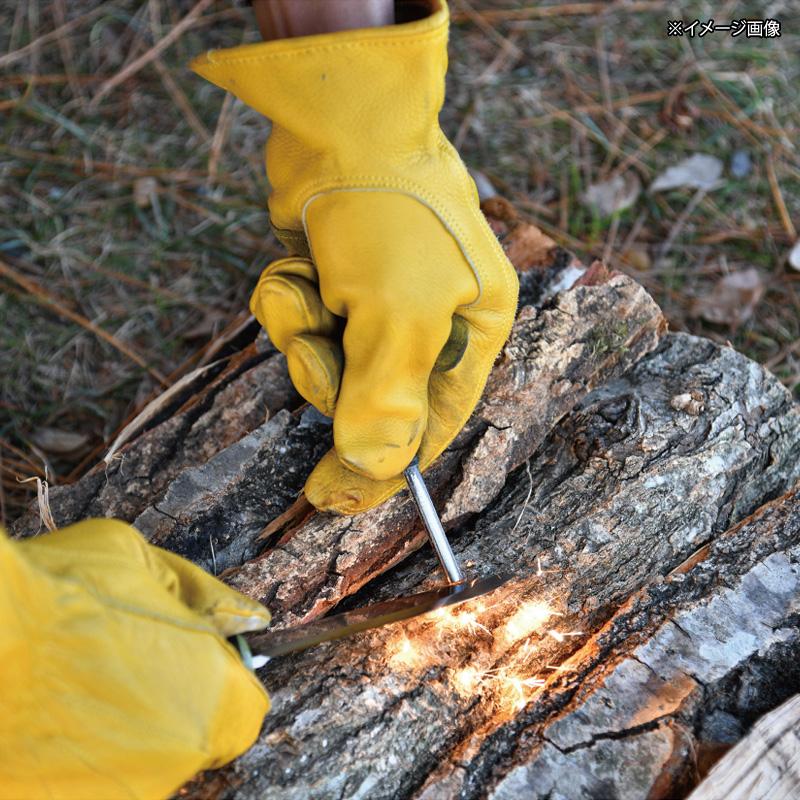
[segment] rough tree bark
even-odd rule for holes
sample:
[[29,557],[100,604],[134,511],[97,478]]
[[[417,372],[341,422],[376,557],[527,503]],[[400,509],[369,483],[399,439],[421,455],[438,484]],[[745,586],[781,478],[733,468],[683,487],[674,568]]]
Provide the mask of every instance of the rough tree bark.
[[[796,493],[757,509],[798,480],[800,445],[800,415],[780,383],[736,352],[690,336],[674,335],[620,378],[593,392],[551,432],[527,464],[511,476],[495,501],[457,532],[454,548],[475,575],[510,569],[516,580],[473,609],[474,618],[419,619],[274,661],[261,672],[275,703],[258,744],[237,764],[191,787],[193,792],[241,798],[438,797],[677,797],[690,788],[713,748],[737,738],[757,714],[777,704],[798,680],[797,590],[800,523]],[[353,598],[359,603],[412,591],[439,579],[434,557],[424,549]],[[524,603],[542,604],[564,616],[548,616],[532,605],[534,625],[519,610]]]
[[[799,573],[800,511],[794,483],[800,478],[800,413],[778,380],[733,350],[688,335],[663,335],[663,319],[653,301],[632,281],[593,265],[571,289],[567,277],[581,273],[566,254],[546,246],[506,210],[492,220],[516,262],[537,267],[523,276],[523,304],[513,332],[471,422],[426,477],[449,526],[456,551],[472,576],[509,572],[514,578],[490,597],[445,615],[421,618],[272,661],[260,673],[274,700],[258,743],[231,767],[201,776],[181,793],[194,797],[281,798],[660,798],[682,797],[758,717],[800,689]],[[315,513],[297,496],[311,467],[329,445],[329,424],[292,394],[281,358],[262,339],[210,368],[162,408],[139,435],[77,483],[51,492],[52,511],[59,525],[89,514],[112,514],[133,521],[153,541],[189,557],[270,606],[279,627],[322,614],[334,606],[348,607],[427,588],[442,578],[405,494],[355,519]],[[33,515],[20,523],[16,532],[30,535],[38,525]]]

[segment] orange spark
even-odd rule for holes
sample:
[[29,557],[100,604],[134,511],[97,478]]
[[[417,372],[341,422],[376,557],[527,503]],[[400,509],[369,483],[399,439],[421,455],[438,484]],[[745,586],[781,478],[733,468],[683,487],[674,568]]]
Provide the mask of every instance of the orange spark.
[[550,617],[561,614],[542,601],[528,601],[520,606],[517,610],[507,621],[501,630],[502,636],[509,644],[528,637],[535,631],[541,628]]
[[537,677],[524,678],[513,674],[506,674],[498,677],[499,693],[499,703],[502,708],[518,711],[525,707],[537,689],[545,685],[545,681]]
[[479,622],[474,612],[468,611],[460,614],[454,620],[458,625],[472,634],[476,634],[480,630],[491,635],[491,631]]
[[404,633],[397,643],[394,651],[389,658],[389,662],[393,669],[400,670],[412,671],[425,665],[428,660],[424,648],[417,647]]

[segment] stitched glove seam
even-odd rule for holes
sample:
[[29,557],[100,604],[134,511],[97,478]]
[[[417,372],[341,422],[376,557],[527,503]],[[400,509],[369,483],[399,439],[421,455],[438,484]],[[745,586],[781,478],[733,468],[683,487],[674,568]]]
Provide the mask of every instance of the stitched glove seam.
[[[447,213],[444,205],[433,195],[423,191],[419,185],[412,182],[394,178],[377,178],[373,176],[352,176],[346,179],[348,185],[342,185],[336,181],[327,181],[310,185],[301,194],[307,196],[301,212],[304,233],[307,241],[311,243],[306,221],[306,213],[309,206],[316,198],[322,195],[350,191],[375,191],[396,192],[410,197],[431,210],[454,239],[475,276],[479,287],[479,293],[476,299],[465,308],[479,304],[485,291],[495,289],[490,272],[474,259],[473,252],[476,248],[469,237],[454,217]],[[502,271],[507,288],[512,286],[508,269]],[[491,239],[499,250],[503,260],[505,256],[493,235]],[[313,244],[310,245],[313,261]]]

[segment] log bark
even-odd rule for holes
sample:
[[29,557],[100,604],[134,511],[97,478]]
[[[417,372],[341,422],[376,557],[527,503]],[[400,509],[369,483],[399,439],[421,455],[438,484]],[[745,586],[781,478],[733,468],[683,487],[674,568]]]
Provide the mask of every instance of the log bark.
[[[300,407],[301,401],[290,383],[285,359],[264,337],[242,350],[203,369],[167,402],[157,399],[159,409],[128,442],[105,460],[101,461],[75,484],[50,488],[50,499],[53,516],[60,527],[90,516],[112,516],[130,522],[161,497],[171,483],[189,467],[209,461],[249,433],[262,427],[282,410]],[[34,535],[41,527],[38,510],[33,510],[14,525],[13,532],[20,536]],[[300,488],[293,485],[288,491],[293,500]],[[281,493],[279,485],[275,494],[279,506]]]
[[792,800],[800,795],[800,695],[796,695],[760,719],[749,734],[717,763],[707,777],[691,794],[689,800]]
[[[275,704],[257,744],[232,767],[197,781],[189,795],[244,798],[416,797],[667,798],[684,796],[717,748],[739,737],[754,718],[798,689],[800,645],[797,604],[800,521],[797,491],[771,502],[800,478],[800,414],[777,379],[732,350],[687,335],[672,335],[624,375],[588,395],[546,438],[526,465],[512,474],[493,503],[456,530],[454,549],[475,576],[510,570],[515,579],[467,616],[414,620],[273,661],[261,673]],[[410,592],[440,581],[434,557],[426,548],[356,595],[353,605]]]

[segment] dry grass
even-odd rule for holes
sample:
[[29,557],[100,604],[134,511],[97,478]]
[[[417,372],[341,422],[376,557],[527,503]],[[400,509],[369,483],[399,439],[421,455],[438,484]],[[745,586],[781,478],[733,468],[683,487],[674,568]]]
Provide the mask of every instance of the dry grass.
[[[262,267],[280,250],[267,231],[261,149],[267,131],[263,119],[191,74],[184,64],[199,51],[258,39],[250,10],[219,0],[109,0],[99,3],[36,0],[0,6],[3,135],[0,158],[3,185],[0,230],[2,342],[0,346],[0,515],[10,519],[35,493],[35,483],[17,483],[34,475],[62,481],[91,449],[107,439],[164,382],[174,381],[184,364],[243,307]],[[725,339],[768,366],[795,390],[800,382],[800,274],[786,269],[785,260],[800,214],[800,165],[797,157],[800,38],[789,24],[800,17],[798,1],[764,3],[682,3],[683,19],[777,18],[785,23],[781,39],[749,39],[717,34],[691,39],[666,38],[666,20],[675,14],[675,3],[638,2],[616,11],[613,4],[454,0],[451,67],[443,124],[466,158],[556,239],[588,255],[606,255],[618,268],[634,273],[662,303],[673,327]],[[643,195],[634,207],[609,219],[599,218],[579,202],[587,185],[618,173],[634,171],[646,186],[659,171],[690,153],[709,152],[727,162],[738,149],[748,150],[754,168],[739,180],[726,171],[723,187],[702,197],[680,189],[660,196]],[[735,329],[711,327],[690,316],[694,301],[707,295],[721,274],[753,266],[759,270],[767,289],[752,318]],[[41,436],[43,428],[79,432],[85,441],[66,453]]]
[[[455,0],[459,21],[454,30],[446,129],[458,137],[466,160],[481,170],[549,234],[569,247],[607,259],[645,284],[664,308],[672,327],[727,341],[768,366],[797,392],[800,388],[800,275],[786,266],[786,256],[797,235],[793,221],[800,217],[800,174],[797,145],[800,128],[800,38],[792,22],[800,12],[799,2],[748,3],[736,2],[633,3],[623,13],[615,3],[544,4],[503,1],[463,4]],[[587,186],[617,174],[636,173],[646,187],[661,170],[696,152],[718,156],[726,165],[722,187],[702,196],[689,189],[641,197],[632,209],[601,219],[579,200]],[[711,296],[720,276],[751,267],[758,269],[766,290],[751,319],[738,326],[712,326],[692,316],[697,300]],[[677,17],[725,22],[739,18],[783,20],[780,39],[750,39],[719,33],[693,38],[666,37],[666,20]],[[728,168],[734,152],[748,152],[753,165],[749,175],[735,179]],[[487,37],[473,18],[478,5],[495,32]],[[497,66],[499,33],[515,50]],[[604,5],[606,13],[581,15]]]

